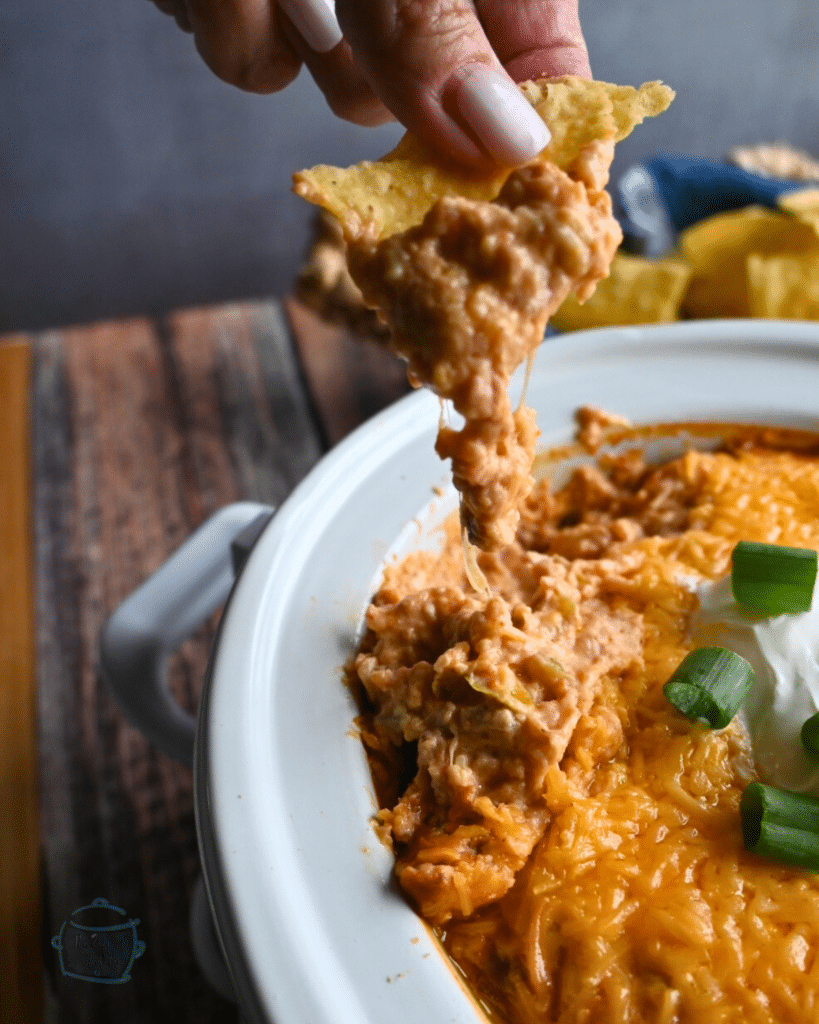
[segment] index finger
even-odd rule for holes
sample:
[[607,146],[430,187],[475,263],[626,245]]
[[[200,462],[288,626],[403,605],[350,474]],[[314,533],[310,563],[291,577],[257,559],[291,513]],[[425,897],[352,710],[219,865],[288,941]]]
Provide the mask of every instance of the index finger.
[[263,93],[281,90],[295,78],[302,62],[285,37],[278,20],[276,4],[268,0],[185,0],[190,24],[197,47],[203,59],[218,77],[245,90]]

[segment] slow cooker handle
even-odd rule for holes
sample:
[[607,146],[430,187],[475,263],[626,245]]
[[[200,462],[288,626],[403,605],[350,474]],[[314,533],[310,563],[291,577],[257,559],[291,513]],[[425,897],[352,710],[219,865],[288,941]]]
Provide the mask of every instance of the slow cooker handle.
[[123,602],[104,624],[100,642],[101,673],[128,719],[160,750],[187,765],[193,765],[195,718],[180,708],[169,692],[166,677],[167,664],[171,653],[225,601],[249,551],[274,513],[272,508],[252,501],[227,505],[205,522],[154,574]]

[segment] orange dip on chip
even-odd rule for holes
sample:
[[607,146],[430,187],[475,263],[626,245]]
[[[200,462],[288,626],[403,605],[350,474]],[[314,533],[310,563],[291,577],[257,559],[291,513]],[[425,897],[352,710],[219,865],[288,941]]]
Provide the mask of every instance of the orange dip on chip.
[[461,429],[441,426],[437,451],[452,461],[454,482],[461,495],[461,522],[468,539],[484,550],[499,550],[514,538],[519,506],[531,487],[531,469],[537,435],[533,412],[522,406],[514,411],[507,392],[511,375],[541,342],[548,318],[572,291],[583,301],[606,274],[622,237],[605,188],[615,143],[644,118],[662,112],[672,100],[673,91],[657,82],[635,89],[568,77],[554,81],[523,84],[522,90],[550,127],[552,139],[544,153],[523,168],[476,176],[443,164],[410,135],[382,162],[360,164],[347,170],[319,167],[295,175],[295,191],[337,215],[345,232],[351,274],[367,301],[378,309],[393,331],[388,346],[408,362],[411,381],[431,387],[442,399],[449,399],[465,421]]

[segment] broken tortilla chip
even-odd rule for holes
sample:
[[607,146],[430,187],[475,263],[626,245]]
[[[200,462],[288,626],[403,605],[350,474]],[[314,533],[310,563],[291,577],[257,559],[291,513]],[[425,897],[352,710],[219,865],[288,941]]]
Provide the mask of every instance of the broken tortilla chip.
[[682,305],[689,317],[746,317],[751,315],[746,267],[749,254],[756,253],[765,256],[811,254],[813,259],[819,258],[819,238],[811,226],[785,213],[753,205],[702,220],[683,231],[680,237],[680,251],[692,268],[693,275]]
[[[495,200],[511,170],[476,173],[445,162],[423,142],[408,132],[393,151],[377,162],[365,161],[345,169],[322,164],[294,175],[294,192],[334,214],[341,222],[347,242],[359,238],[376,242],[419,224],[438,199],[455,195],[470,199],[490,201]],[[563,170],[568,170],[584,148],[595,140],[610,139],[617,143],[647,117],[657,116],[670,105],[675,92],[660,82],[649,82],[638,88],[588,80],[573,75],[552,80],[523,83],[520,88],[549,127],[553,137],[543,155]]]
[[779,196],[777,204],[780,209],[793,216],[797,220],[809,226],[819,235],[819,188],[811,188],[785,193]]
[[748,290],[752,317],[776,319],[819,320],[819,258],[814,254],[808,254],[765,257],[759,254],[751,254],[747,261]]
[[614,257],[607,277],[600,281],[591,297],[581,304],[575,295],[570,295],[552,315],[549,322],[557,331],[568,332],[603,326],[626,325],[671,322],[678,318],[680,306],[691,276],[691,269],[683,260],[673,257],[655,260],[618,253]]

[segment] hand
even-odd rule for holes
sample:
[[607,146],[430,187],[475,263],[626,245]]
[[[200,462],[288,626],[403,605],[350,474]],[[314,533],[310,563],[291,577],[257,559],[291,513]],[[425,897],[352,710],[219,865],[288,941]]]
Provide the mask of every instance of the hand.
[[548,143],[549,132],[512,82],[568,74],[590,77],[588,57],[579,22],[576,0],[336,0],[334,14],[332,0],[153,0],[161,10],[176,17],[181,27],[193,32],[200,54],[219,78],[252,92],[271,92],[285,88],[306,64],[336,115],[361,125],[376,125],[395,118],[442,153],[466,165],[479,166],[496,163],[512,166],[526,162]]

